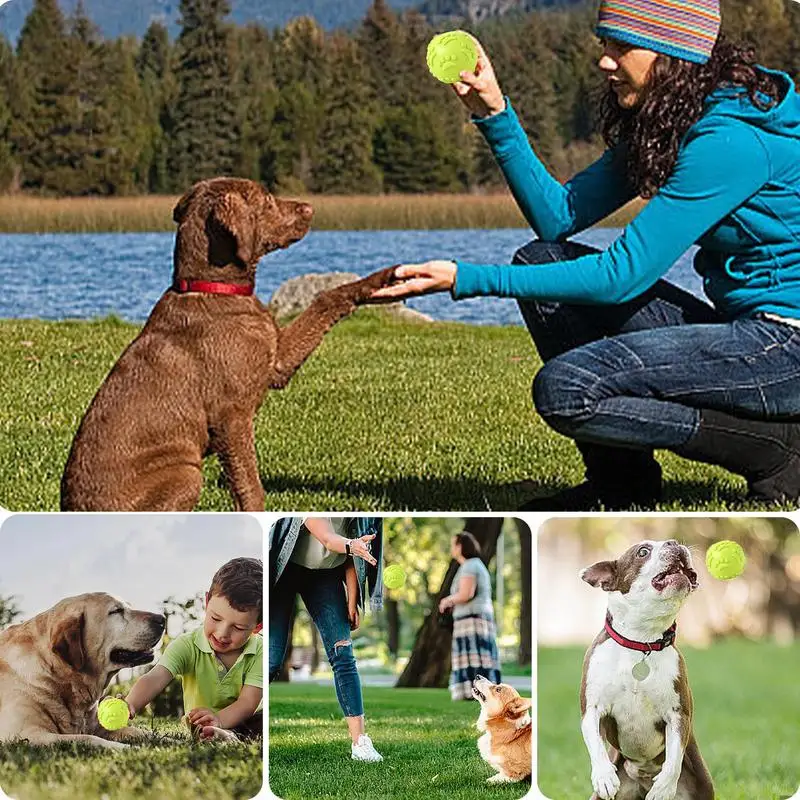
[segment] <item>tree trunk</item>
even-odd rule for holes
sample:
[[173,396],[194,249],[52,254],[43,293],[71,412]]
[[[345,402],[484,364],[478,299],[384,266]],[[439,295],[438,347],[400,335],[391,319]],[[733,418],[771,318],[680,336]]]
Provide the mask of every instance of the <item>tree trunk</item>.
[[[449,594],[450,586],[459,565],[452,559],[435,599],[433,608],[418,631],[410,658],[395,686],[402,687],[416,687],[443,688],[447,686],[450,672],[452,635],[451,631],[440,627],[438,623],[438,603],[445,596]],[[471,518],[466,520],[464,530],[473,534],[481,545],[481,558],[487,566],[495,554],[497,541],[503,524],[503,518]]]
[[530,527],[521,520],[516,520],[520,541],[520,568],[521,584],[520,617],[520,640],[518,658],[518,663],[523,666],[532,664],[532,638],[531,634],[532,622],[532,537]]
[[289,626],[286,655],[280,671],[275,680],[282,682],[288,682],[291,669],[292,647],[293,634],[297,612],[297,598],[295,598]]
[[398,604],[396,600],[390,599],[385,600],[386,619],[388,630],[387,634],[388,648],[389,652],[393,660],[397,659],[399,647],[399,635],[400,625]]

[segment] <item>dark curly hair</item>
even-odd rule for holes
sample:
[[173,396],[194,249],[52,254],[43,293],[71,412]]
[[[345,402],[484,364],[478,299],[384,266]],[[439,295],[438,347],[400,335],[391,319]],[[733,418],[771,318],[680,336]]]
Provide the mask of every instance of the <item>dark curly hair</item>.
[[[626,143],[628,177],[635,190],[644,198],[650,198],[664,185],[674,168],[682,138],[689,128],[701,117],[705,98],[720,85],[740,86],[758,108],[768,110],[781,99],[781,88],[772,76],[755,68],[756,59],[755,48],[747,43],[729,41],[724,35],[720,35],[706,64],[699,64],[661,54],[653,62],[648,81],[648,89],[642,103],[634,109],[622,109],[610,84],[602,97],[599,110],[600,127],[606,145],[611,148],[622,142]],[[767,96],[768,101],[758,98],[757,92]]]

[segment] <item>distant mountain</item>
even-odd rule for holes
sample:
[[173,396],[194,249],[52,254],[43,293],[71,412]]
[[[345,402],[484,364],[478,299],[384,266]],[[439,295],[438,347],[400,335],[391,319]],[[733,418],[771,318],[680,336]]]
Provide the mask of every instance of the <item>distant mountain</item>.
[[[255,21],[269,28],[284,26],[289,20],[302,15],[312,16],[326,29],[348,26],[363,18],[372,0],[232,0],[232,13],[230,19],[239,24]],[[88,15],[107,37],[114,38],[128,33],[141,37],[151,22],[157,20],[167,25],[173,36],[178,33],[179,0],[83,0]],[[12,41],[16,40],[26,17],[34,4],[33,0],[11,0],[0,7],[0,32]],[[78,0],[58,0],[62,10],[68,14],[73,12]],[[393,8],[400,9],[413,5],[418,0],[389,0]]]

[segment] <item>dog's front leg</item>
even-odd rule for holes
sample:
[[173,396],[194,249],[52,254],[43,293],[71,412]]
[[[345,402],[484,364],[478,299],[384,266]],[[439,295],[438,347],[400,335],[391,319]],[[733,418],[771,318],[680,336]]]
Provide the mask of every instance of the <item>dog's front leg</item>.
[[601,800],[611,800],[615,797],[620,786],[620,780],[618,776],[616,767],[610,759],[600,732],[600,713],[598,707],[587,705],[581,725],[582,734],[589,754],[591,765],[591,780],[594,791]]
[[338,322],[353,312],[358,305],[366,303],[374,291],[391,283],[395,268],[391,267],[372,274],[363,279],[346,284],[318,295],[307,309],[296,319],[286,327],[278,330],[278,346],[270,388],[279,389],[284,388],[294,374],[320,344],[325,334]]
[[675,800],[678,784],[681,774],[688,734],[691,724],[684,714],[677,712],[671,712],[666,720],[665,733],[665,758],[661,771],[654,777],[652,787],[646,796],[646,800]]

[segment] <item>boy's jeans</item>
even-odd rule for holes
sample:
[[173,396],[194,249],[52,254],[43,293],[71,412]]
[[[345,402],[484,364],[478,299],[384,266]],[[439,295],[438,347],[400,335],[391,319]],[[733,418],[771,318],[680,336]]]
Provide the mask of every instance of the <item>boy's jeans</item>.
[[[535,378],[533,390],[535,407],[552,428],[582,442],[641,448],[673,448],[684,444],[697,429],[700,409],[714,409],[735,415],[765,419],[800,416],[800,328],[764,318],[726,320],[712,307],[665,281],[660,281],[637,299],[618,305],[576,306],[519,300],[522,315],[545,364]],[[518,250],[513,262],[532,264],[574,259],[595,249],[576,243],[548,243],[535,241]]]
[[320,635],[332,668],[337,699],[346,718],[364,714],[360,680],[353,652],[344,585],[343,567],[314,570],[289,562],[279,580],[270,592],[269,633],[269,674],[270,682],[278,675],[287,650],[290,619],[296,595],[300,595]]

